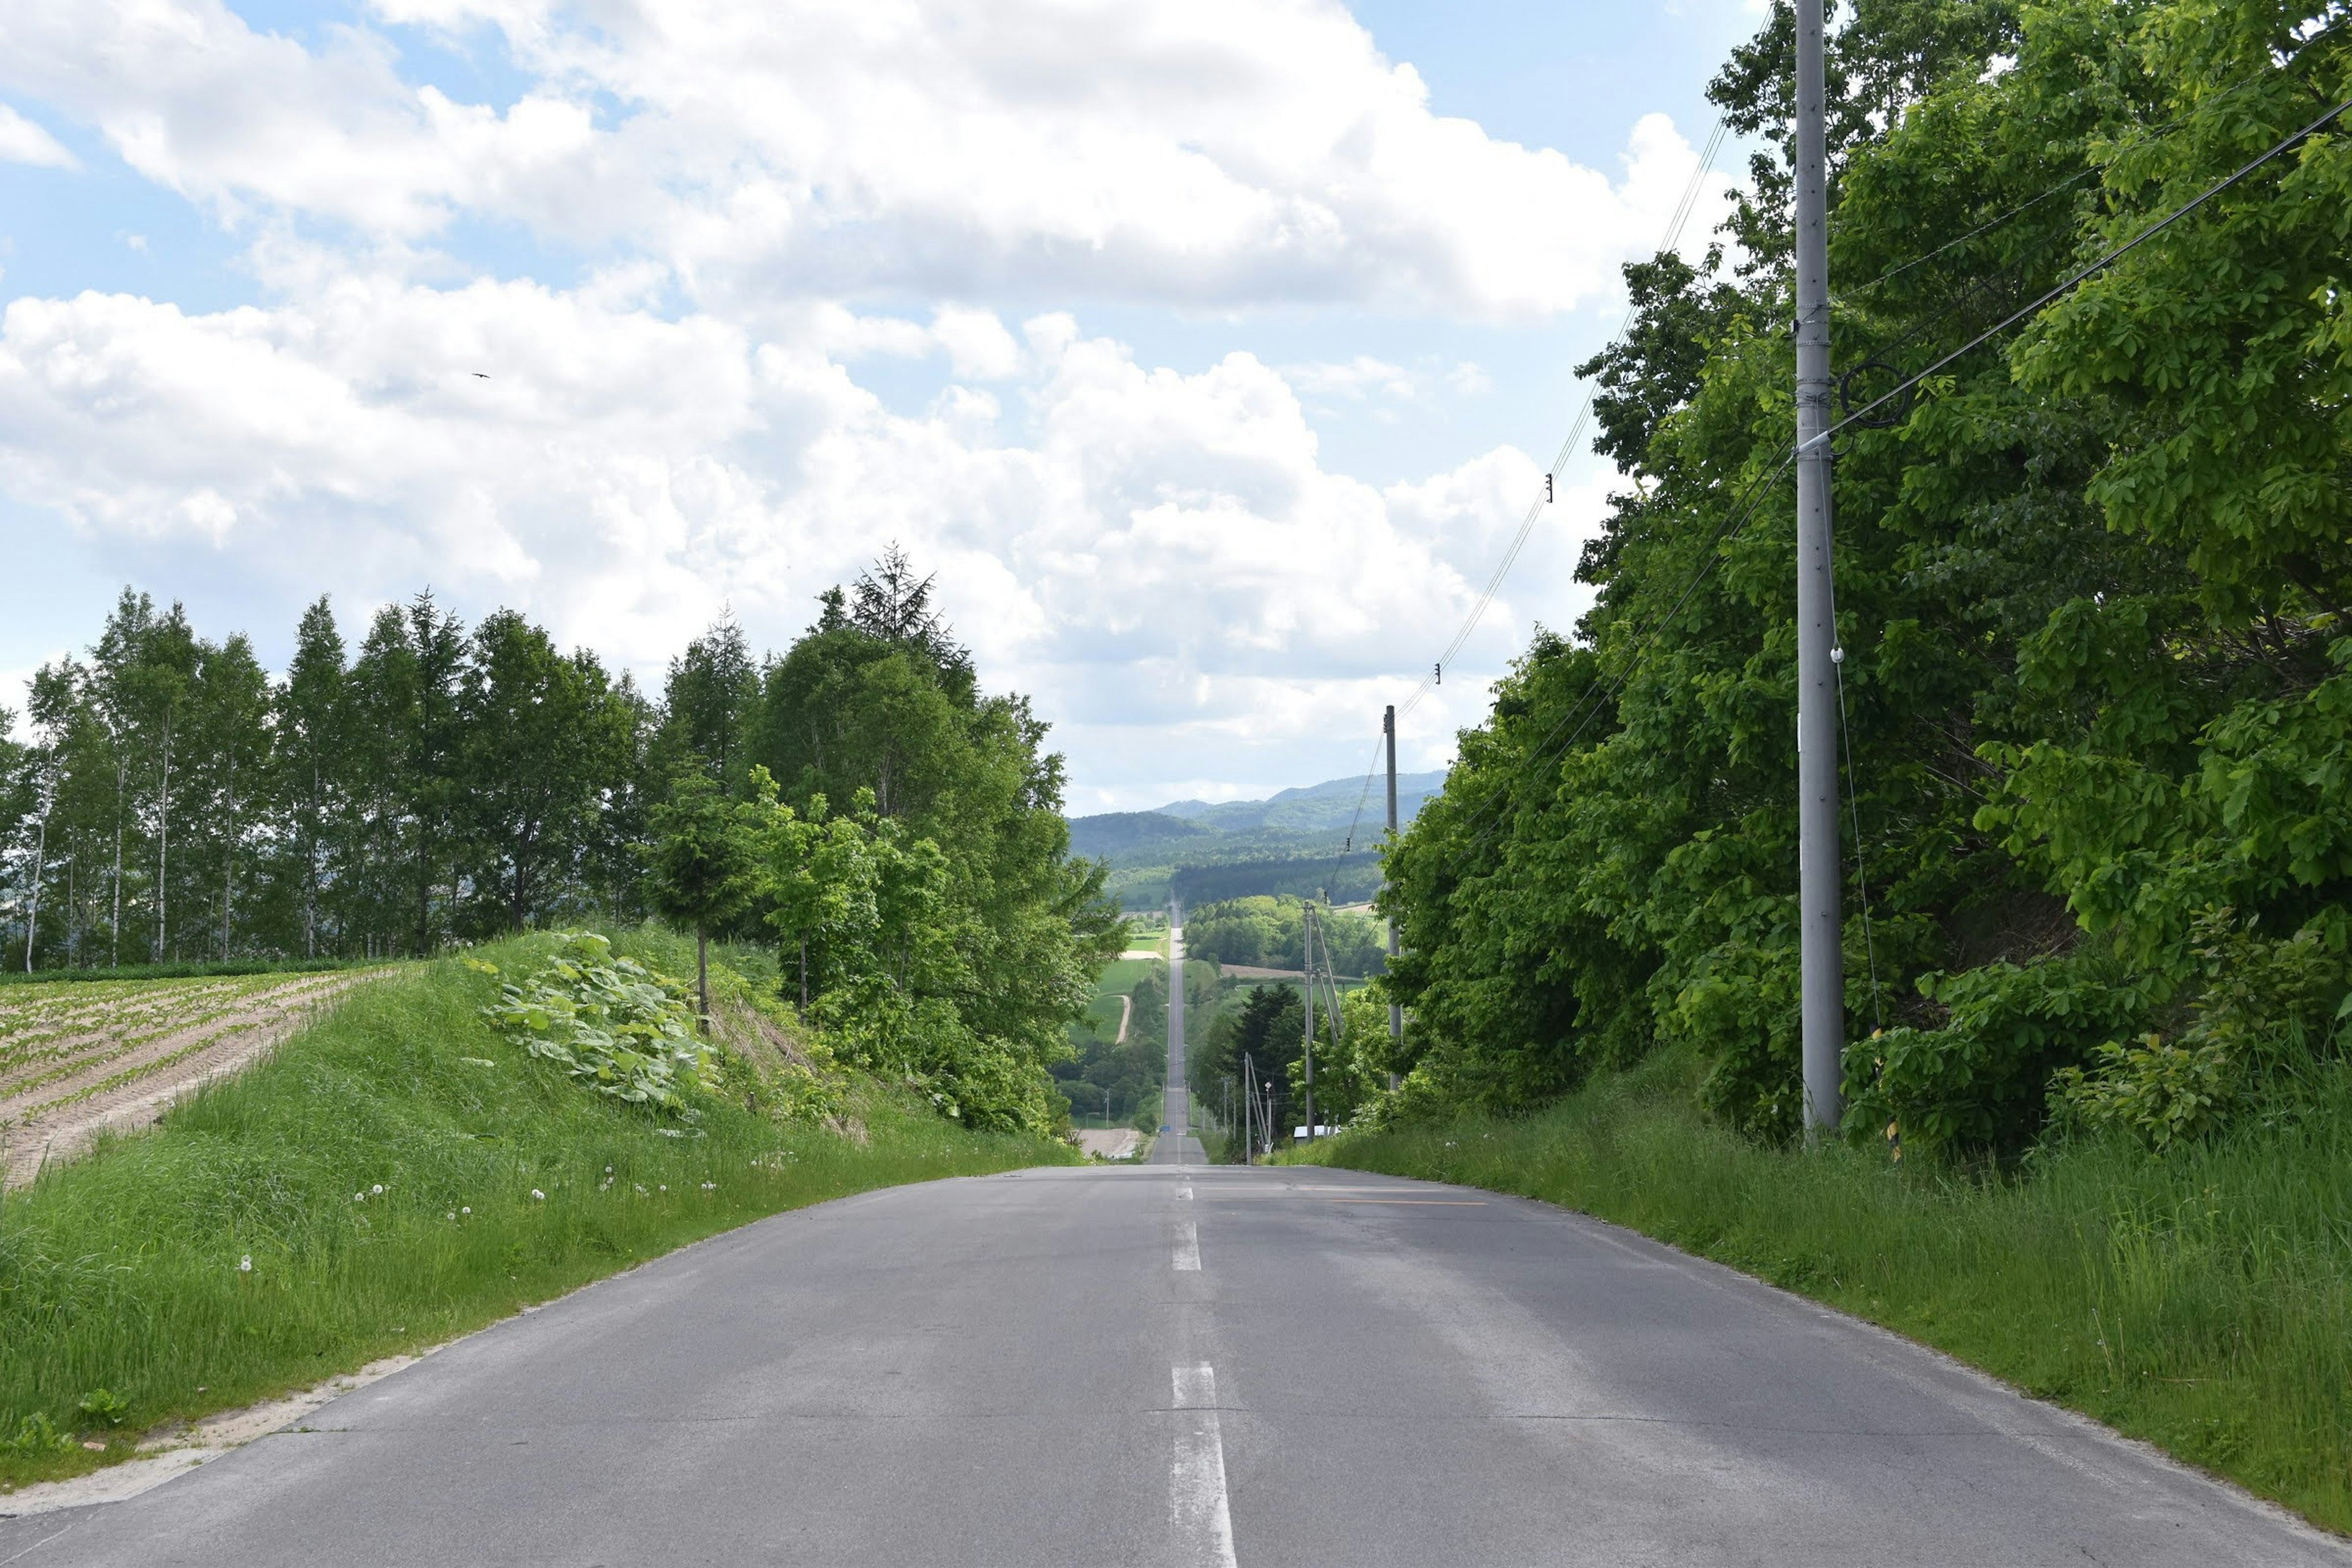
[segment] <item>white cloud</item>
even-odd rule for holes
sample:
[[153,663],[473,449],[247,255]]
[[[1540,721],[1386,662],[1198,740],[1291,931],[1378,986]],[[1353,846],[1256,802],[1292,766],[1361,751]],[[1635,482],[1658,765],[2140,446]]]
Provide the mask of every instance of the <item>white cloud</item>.
[[[1696,161],[1663,116],[1642,119],[1608,170],[1435,114],[1413,68],[1387,60],[1337,0],[371,0],[365,21],[299,38],[257,31],[220,0],[0,6],[0,90],[92,132],[132,168],[240,235],[257,303],[205,314],[118,293],[14,300],[0,320],[0,498],[65,520],[104,562],[170,593],[195,562],[279,607],[331,590],[349,615],[427,583],[472,615],[510,602],[619,661],[653,672],[726,601],[771,643],[806,623],[812,596],[898,538],[931,569],[991,681],[1030,689],[1104,783],[1089,804],[1142,804],[1215,755],[1239,774],[1301,779],[1328,772],[1328,738],[1395,697],[1399,667],[1446,644],[1541,481],[1516,448],[1447,457],[1408,483],[1377,486],[1329,467],[1307,416],[1381,420],[1493,388],[1479,365],[1349,340],[1345,323],[1384,311],[1487,322],[1558,317],[1615,293],[1618,262],[1652,247]],[[1183,371],[1150,363],[1080,323],[1136,303],[1212,321],[1302,305],[1342,327],[1291,344],[1286,366],[1241,351]],[[1498,668],[1528,608],[1573,604],[1567,571],[1598,497],[1564,497],[1462,664]],[[413,80],[400,51],[417,27],[455,49],[502,51],[520,90],[485,104]],[[583,261],[571,286],[478,275],[458,252],[488,233]],[[1453,678],[1407,721],[1407,763],[1427,763],[1483,705],[1476,681]],[[0,159],[76,166],[47,130],[0,105]],[[871,386],[945,384],[912,413]]]
[[79,167],[79,160],[45,129],[5,104],[0,102],[0,161],[70,170]]
[[1507,448],[1386,492],[1323,468],[1291,384],[1245,353],[1189,375],[1147,365],[1061,316],[1026,322],[1024,351],[993,317],[957,317],[939,335],[982,346],[1007,395],[958,390],[913,417],[890,412],[820,345],[837,320],[813,321],[806,341],[759,340],[707,315],[676,321],[534,285],[479,282],[448,290],[360,275],[281,306],[201,315],[119,294],[15,301],[0,326],[0,489],[65,514],[119,559],[226,558],[291,599],[330,589],[358,607],[426,584],[473,613],[511,602],[619,660],[653,670],[725,600],[764,638],[789,637],[818,589],[856,571],[895,537],[939,573],[950,612],[995,681],[1037,689],[1059,721],[1098,732],[1151,723],[1203,741],[1290,726],[1340,693],[1360,706],[1393,682],[1398,648],[1442,645],[1537,480],[1533,461]]
[[149,0],[136,6],[20,6],[0,21],[0,82],[92,125],[141,173],[232,216],[279,213],[338,219],[373,236],[421,241],[465,214],[520,223],[555,241],[627,247],[661,260],[705,308],[752,312],[781,300],[903,293],[969,300],[1011,289],[1213,306],[1338,300],[1482,319],[1543,317],[1609,290],[1618,261],[1652,245],[1695,163],[1690,148],[1660,115],[1639,122],[1616,176],[1434,113],[1414,69],[1385,60],[1356,21],[1330,0],[1011,0],[976,14],[939,0],[782,0],[777,4],[611,0],[588,11],[517,0],[377,0],[383,23],[500,29],[530,89],[503,111],[404,81],[388,34],[346,26],[316,47],[252,29],[216,0]]

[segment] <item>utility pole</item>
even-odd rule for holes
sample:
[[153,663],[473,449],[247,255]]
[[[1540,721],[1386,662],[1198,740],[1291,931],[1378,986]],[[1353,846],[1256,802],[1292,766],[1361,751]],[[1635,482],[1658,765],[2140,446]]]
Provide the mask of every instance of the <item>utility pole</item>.
[[[1393,703],[1385,708],[1383,723],[1386,760],[1386,820],[1389,840],[1392,845],[1399,828],[1396,752],[1396,711]],[[1392,1000],[1389,1008],[1392,1063],[1401,1056],[1402,1030],[1402,1005]],[[1392,910],[1387,921],[1387,952],[1391,963],[1401,952],[1396,922]],[[1387,1075],[1387,1086],[1391,1092],[1397,1088],[1398,1075],[1391,1069]],[[1381,890],[1384,896],[1387,887],[1384,877]]]
[[1825,0],[1796,0],[1795,269],[1798,706],[1797,721],[1800,854],[1800,944],[1801,1056],[1806,1134],[1816,1139],[1833,1133],[1841,1120],[1843,1009],[1835,681],[1836,637],[1832,573],[1831,341],[1827,267],[1824,30]]
[[1243,1141],[1245,1164],[1255,1164],[1255,1148],[1251,1137],[1255,1094],[1254,1079],[1254,1059],[1245,1053],[1244,1060],[1243,1089],[1244,1110]]
[[1314,905],[1310,902],[1303,905],[1303,992],[1306,999],[1303,1057],[1307,1142],[1312,1142],[1315,1137],[1312,1048],[1315,1032],[1315,1000],[1313,965]]

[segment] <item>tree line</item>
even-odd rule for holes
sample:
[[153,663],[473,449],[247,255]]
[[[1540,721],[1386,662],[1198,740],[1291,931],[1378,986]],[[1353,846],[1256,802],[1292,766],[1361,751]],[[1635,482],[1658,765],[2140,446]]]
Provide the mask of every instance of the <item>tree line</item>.
[[[283,676],[266,672],[245,636],[207,639],[182,610],[126,589],[88,651],[36,673],[25,731],[0,740],[8,861],[5,933],[11,967],[79,968],[200,960],[420,956],[509,931],[586,922],[625,924],[664,911],[713,934],[778,946],[791,998],[848,1054],[931,1086],[942,1109],[988,1124],[1048,1126],[1060,1119],[1044,1071],[1121,932],[1097,864],[1069,856],[1061,762],[1025,698],[982,692],[971,659],[930,605],[930,585],[895,548],[851,586],[821,595],[818,619],[782,654],[755,658],[741,627],[724,618],[673,658],[658,697],[508,609],[467,627],[426,594],[376,612],[353,653],[325,599],[305,612]],[[718,881],[695,887],[697,840],[719,823]]]
[[[2160,221],[2352,95],[2352,11],[2273,0],[1859,0],[1831,39],[1832,268],[1840,411],[1858,410],[2137,235],[2132,254],[1838,435],[1834,484],[1836,616],[1844,710],[1848,1129],[1917,1147],[2012,1151],[2056,1126],[2115,1127],[2158,1146],[2292,1100],[2344,1043],[2352,963],[2352,135],[2330,123],[2165,227]],[[1525,1107],[1663,1048],[1694,1053],[1714,1115],[1759,1137],[1790,1137],[1799,1124],[1795,803],[1790,161],[1793,15],[1783,3],[1710,86],[1731,130],[1763,144],[1721,250],[1695,265],[1669,254],[1627,268],[1635,324],[1595,360],[1597,444],[1626,480],[1580,567],[1599,597],[1570,636],[1544,632],[1504,680],[1445,786],[1386,857],[1405,949],[1391,984],[1412,1011],[1402,1109]]]

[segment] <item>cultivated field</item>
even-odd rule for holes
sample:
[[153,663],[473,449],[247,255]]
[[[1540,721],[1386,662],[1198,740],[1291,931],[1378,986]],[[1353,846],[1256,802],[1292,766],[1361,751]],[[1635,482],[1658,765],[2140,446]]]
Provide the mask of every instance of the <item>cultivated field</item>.
[[318,973],[22,984],[0,990],[0,1157],[9,1186],[29,1181],[47,1162],[67,1160],[86,1150],[101,1130],[134,1128],[153,1121],[173,1099],[211,1079],[240,1068],[281,1038],[325,1001],[383,969]]

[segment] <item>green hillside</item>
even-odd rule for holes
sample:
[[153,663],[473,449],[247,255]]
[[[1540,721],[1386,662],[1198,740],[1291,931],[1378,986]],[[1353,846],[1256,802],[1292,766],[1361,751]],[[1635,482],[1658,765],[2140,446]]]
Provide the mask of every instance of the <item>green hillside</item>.
[[[1344,902],[1367,899],[1378,886],[1377,847],[1385,824],[1383,783],[1376,777],[1368,792],[1361,775],[1281,791],[1268,798],[1217,803],[1184,799],[1145,812],[1113,813],[1071,818],[1071,853],[1104,860],[1112,868],[1107,890],[1129,911],[1161,908],[1172,895],[1191,904],[1262,895],[1312,896],[1322,892]],[[1409,824],[1444,784],[1444,772],[1399,775],[1400,824]]]

